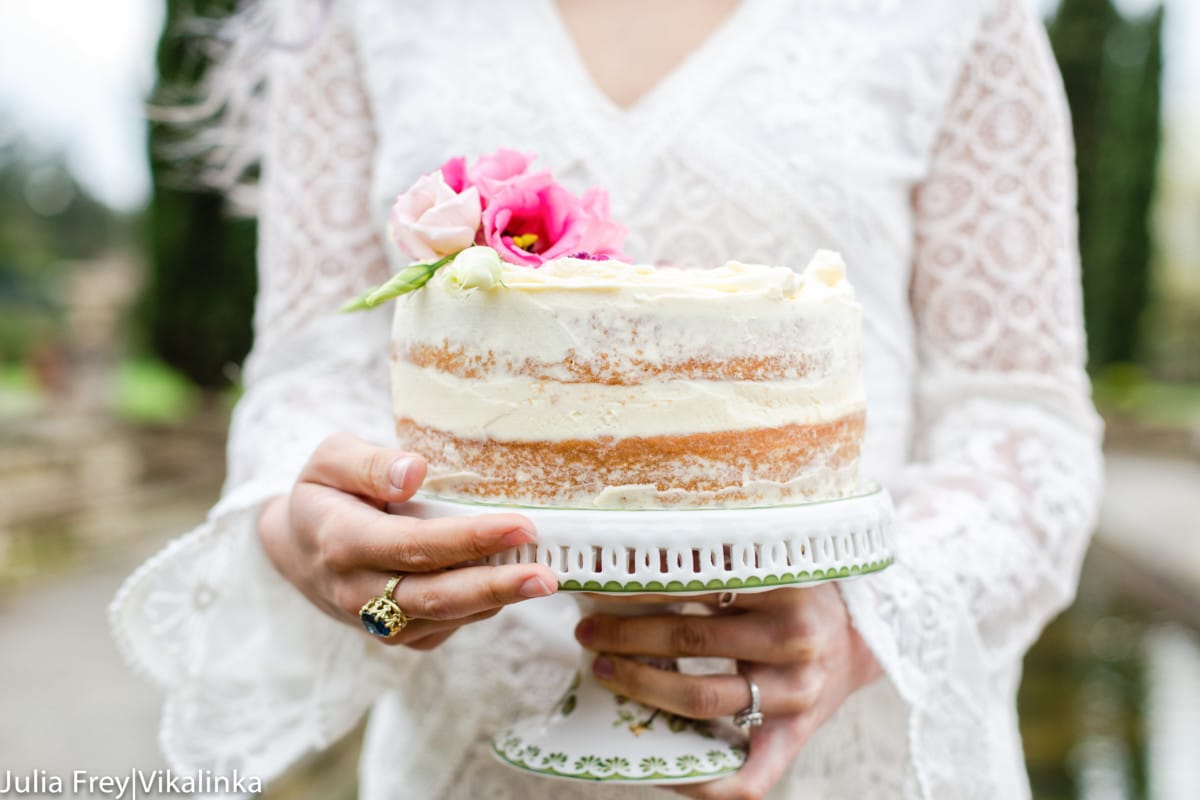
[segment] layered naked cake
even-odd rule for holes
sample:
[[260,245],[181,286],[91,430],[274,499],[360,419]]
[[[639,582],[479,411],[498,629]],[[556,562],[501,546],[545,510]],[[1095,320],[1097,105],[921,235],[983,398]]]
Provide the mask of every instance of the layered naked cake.
[[398,300],[393,327],[393,402],[400,447],[422,454],[430,464],[424,490],[447,497],[533,505],[630,508],[748,506],[846,496],[856,488],[865,417],[860,361],[861,312],[839,256],[822,250],[801,274],[786,268],[732,263],[711,270],[691,270],[631,265],[614,260],[554,259],[536,268],[503,264],[497,286],[464,289],[448,272]]

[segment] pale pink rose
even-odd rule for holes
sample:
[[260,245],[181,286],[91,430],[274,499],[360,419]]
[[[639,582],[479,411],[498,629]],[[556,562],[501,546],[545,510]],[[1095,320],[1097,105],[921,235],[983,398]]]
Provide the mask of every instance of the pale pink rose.
[[392,208],[389,220],[389,233],[399,248],[417,261],[430,261],[458,252],[474,243],[481,220],[481,206],[478,191],[472,187],[458,193],[446,182],[441,170],[421,177],[409,190],[398,196]]
[[479,191],[482,207],[485,208],[493,195],[502,189],[505,184],[511,180],[525,175],[530,164],[537,156],[506,148],[500,148],[492,153],[481,156],[468,168],[465,157],[450,158],[441,168],[447,184],[456,191],[460,192],[469,187],[475,187]]
[[589,190],[582,200],[556,183],[547,172],[508,179],[491,200],[482,214],[482,238],[508,262],[536,267],[548,260],[581,252],[585,252],[619,258],[626,230],[609,218],[607,194],[599,190]]

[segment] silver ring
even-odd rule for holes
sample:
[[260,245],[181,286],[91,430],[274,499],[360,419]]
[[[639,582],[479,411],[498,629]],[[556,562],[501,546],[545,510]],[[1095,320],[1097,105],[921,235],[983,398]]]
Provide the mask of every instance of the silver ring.
[[733,606],[736,598],[736,594],[730,591],[726,591],[718,594],[717,605],[718,609],[727,609]]
[[747,731],[752,727],[763,725],[763,716],[760,705],[760,695],[758,686],[749,676],[743,674],[751,694],[751,704],[746,708],[734,715],[733,721],[736,726]]

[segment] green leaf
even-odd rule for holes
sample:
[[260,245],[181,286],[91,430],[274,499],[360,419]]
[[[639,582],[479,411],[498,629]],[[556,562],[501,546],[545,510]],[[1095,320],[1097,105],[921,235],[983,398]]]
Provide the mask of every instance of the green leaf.
[[440,268],[451,261],[458,254],[451,254],[431,263],[411,265],[399,272],[383,284],[368,291],[344,304],[339,310],[344,313],[370,309],[396,297],[416,290],[424,286]]

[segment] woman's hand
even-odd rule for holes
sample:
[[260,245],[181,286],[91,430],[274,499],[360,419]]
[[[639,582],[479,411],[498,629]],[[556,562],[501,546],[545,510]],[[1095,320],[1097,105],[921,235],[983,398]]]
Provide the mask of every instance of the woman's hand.
[[497,514],[424,520],[386,513],[386,504],[408,500],[423,482],[426,468],[421,457],[396,450],[374,447],[348,434],[335,434],[322,443],[305,466],[290,495],[270,500],[259,519],[259,535],[264,548],[277,570],[319,608],[339,620],[359,627],[359,610],[367,600],[382,593],[391,575],[406,573],[392,597],[411,620],[406,629],[384,642],[424,649],[435,647],[465,624],[492,617],[505,605],[554,593],[557,581],[547,566],[533,564],[448,568],[535,540],[533,523],[519,514]]
[[[692,676],[648,666],[625,656],[710,657],[737,659],[742,673],[751,677],[759,687],[764,724],[751,729],[750,754],[744,767],[735,775],[709,783],[679,787],[680,793],[699,798],[761,798],[766,796],[816,729],[832,716],[848,696],[883,673],[851,622],[838,589],[828,584],[810,588],[789,588],[737,596],[735,609],[706,616],[671,614],[637,617],[594,615],[579,622],[575,637],[587,648],[598,653],[592,669],[599,682],[617,694],[691,718],[708,719],[731,716],[751,705],[746,679],[740,675]],[[698,598],[715,607],[715,597]]]

